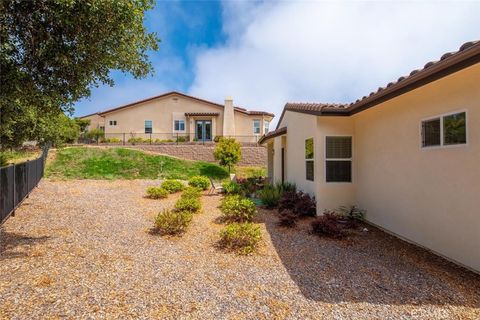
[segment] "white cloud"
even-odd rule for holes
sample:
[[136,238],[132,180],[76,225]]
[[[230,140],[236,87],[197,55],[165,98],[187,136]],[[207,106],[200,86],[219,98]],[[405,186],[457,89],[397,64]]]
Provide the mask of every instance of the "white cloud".
[[279,115],[286,101],[350,102],[423,65],[430,60],[437,60],[444,52],[457,50],[460,45],[467,41],[479,38],[480,22],[478,18],[480,3],[439,2],[421,3],[344,2],[340,3],[322,2],[265,2],[261,3],[226,1],[224,5],[223,21],[228,40],[224,46],[198,51],[195,64],[195,78],[189,92],[197,96],[218,101],[229,95],[233,96],[236,104],[255,109],[263,109]]
[[107,85],[103,85],[98,88],[93,88],[91,97],[79,101],[75,106],[75,116],[79,116],[105,110],[160,94],[171,90],[170,83],[180,83],[185,80],[185,65],[182,59],[173,56],[169,56],[157,61],[153,59],[154,71],[154,75],[143,79],[134,79],[130,76],[117,71],[112,74],[116,84],[112,87]]

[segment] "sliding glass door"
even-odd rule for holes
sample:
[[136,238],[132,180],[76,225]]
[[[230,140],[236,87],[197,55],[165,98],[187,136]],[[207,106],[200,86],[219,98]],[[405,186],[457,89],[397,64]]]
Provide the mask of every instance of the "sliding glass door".
[[196,123],[196,131],[195,136],[198,141],[211,141],[212,139],[212,122],[209,120],[197,120]]

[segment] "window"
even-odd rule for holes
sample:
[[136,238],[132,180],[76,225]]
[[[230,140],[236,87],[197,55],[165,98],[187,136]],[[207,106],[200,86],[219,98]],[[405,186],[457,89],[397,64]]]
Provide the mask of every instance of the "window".
[[150,120],[145,120],[145,133],[147,134],[151,134],[152,132],[152,121]]
[[441,122],[440,118],[436,118],[438,119],[434,119],[422,122],[422,147],[436,146],[440,146],[441,142],[440,143],[441,129]]
[[269,132],[269,121],[264,121],[264,132],[265,134]]
[[460,112],[458,113],[449,114],[434,118],[425,120],[421,122],[422,144],[423,148],[429,147],[457,145],[466,144],[467,140],[466,133],[466,112]]
[[313,138],[310,138],[305,140],[305,151],[306,171],[306,180],[313,181],[314,181],[314,143]]
[[326,136],[326,182],[352,182],[352,137],[348,136]]
[[253,133],[256,134],[260,134],[260,122],[262,121],[258,120],[253,120]]
[[177,131],[185,131],[185,121],[183,120],[175,120],[174,123],[174,130]]
[[116,126],[117,125],[117,121],[115,120],[110,120],[109,123],[110,126]]

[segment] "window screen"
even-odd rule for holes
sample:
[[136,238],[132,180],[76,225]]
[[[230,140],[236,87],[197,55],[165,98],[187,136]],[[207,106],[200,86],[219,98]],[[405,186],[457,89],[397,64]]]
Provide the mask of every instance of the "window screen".
[[260,134],[260,120],[253,120],[253,133],[256,134]]
[[352,137],[326,137],[326,158],[337,159],[348,159],[352,158]]
[[427,120],[422,122],[422,146],[424,147],[435,146],[439,146],[441,145],[441,141],[440,118],[436,118],[438,119]]
[[352,182],[351,175],[351,168],[352,162],[348,161],[328,160],[326,163],[326,182]]
[[326,139],[326,182],[352,182],[352,136],[328,136]]
[[152,133],[152,121],[150,120],[145,120],[145,133],[149,134]]
[[174,130],[177,131],[184,131],[185,129],[185,122],[182,120],[175,120],[174,125]]
[[305,159],[313,159],[314,157],[314,149],[313,138],[310,138],[305,140]]
[[314,162],[313,160],[309,160],[307,161],[306,162],[306,180],[310,181],[314,181]]
[[461,112],[463,113],[459,113],[448,115],[443,117],[443,127],[444,141],[444,145],[465,144],[466,142],[466,112]]
[[270,125],[269,121],[264,121],[264,132],[265,134],[269,132],[269,125]]

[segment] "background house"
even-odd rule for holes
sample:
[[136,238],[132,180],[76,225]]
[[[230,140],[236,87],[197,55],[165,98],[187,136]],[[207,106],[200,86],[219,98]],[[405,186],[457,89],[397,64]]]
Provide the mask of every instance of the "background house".
[[104,128],[106,138],[129,139],[133,137],[148,139],[168,140],[183,137],[190,141],[211,141],[218,136],[224,136],[233,137],[241,142],[257,142],[262,135],[268,132],[269,124],[275,115],[262,111],[249,111],[243,108],[235,107],[231,98],[227,98],[223,105],[177,92],[171,92],[125,105],[94,114],[88,115],[80,118],[92,120],[89,128]]
[[260,142],[268,146],[268,160],[269,174],[276,183],[283,180],[297,183],[298,188],[316,196],[318,215],[325,209],[334,209],[342,205],[356,205],[367,210],[368,221],[402,238],[415,243],[477,271],[480,271],[480,215],[478,211],[480,188],[480,42],[470,42],[463,45],[458,52],[444,54],[439,61],[427,63],[423,69],[413,71],[408,75],[351,104],[341,105],[314,103],[287,103],[276,129],[263,137]]

